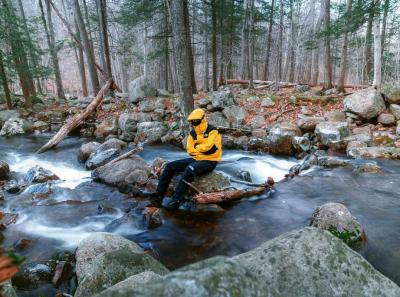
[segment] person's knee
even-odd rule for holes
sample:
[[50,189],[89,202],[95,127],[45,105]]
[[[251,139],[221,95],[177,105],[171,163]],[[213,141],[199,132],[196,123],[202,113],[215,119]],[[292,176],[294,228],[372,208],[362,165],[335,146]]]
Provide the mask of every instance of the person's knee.
[[191,165],[189,165],[185,170],[183,173],[183,178],[187,181],[193,181],[193,179],[194,179],[196,175],[195,168]]

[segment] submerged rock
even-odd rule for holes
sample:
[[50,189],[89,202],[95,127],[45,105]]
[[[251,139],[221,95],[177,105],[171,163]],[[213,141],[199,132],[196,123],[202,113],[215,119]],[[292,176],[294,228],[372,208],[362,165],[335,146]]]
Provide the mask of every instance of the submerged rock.
[[0,132],[0,136],[11,136],[15,135],[28,133],[32,132],[32,124],[24,119],[18,118],[11,118],[5,122]]
[[354,171],[358,173],[382,173],[383,171],[381,167],[375,163],[369,162],[370,163],[366,163],[358,165],[355,166]]
[[100,143],[92,141],[81,145],[81,146],[78,153],[78,160],[81,162],[85,162],[90,156],[93,153],[99,148],[100,144]]
[[344,103],[344,107],[346,111],[349,111],[365,119],[371,119],[377,117],[380,113],[384,111],[386,107],[381,93],[376,90],[372,88],[362,90],[358,91],[345,98]]
[[76,251],[76,274],[79,282],[90,272],[90,268],[92,263],[97,256],[103,253],[112,251],[117,250],[125,250],[131,253],[142,253],[143,251],[137,244],[131,241],[126,239],[121,236],[103,232],[98,232],[92,234],[80,242]]
[[133,275],[146,271],[151,271],[157,274],[163,275],[169,272],[162,264],[150,256],[141,252],[137,253],[124,249],[119,249],[113,251],[105,252],[97,256],[93,261],[90,266],[88,273],[80,282],[74,297],[82,297],[91,296],[102,291],[107,288],[112,286],[120,282]]
[[52,276],[52,272],[51,268],[47,265],[42,263],[26,263],[21,266],[17,274],[13,277],[12,281],[13,285],[17,287],[20,290],[32,290],[39,287],[43,285],[51,282]]
[[46,169],[40,166],[36,165],[35,167],[30,168],[24,177],[24,180],[29,183],[44,183],[48,181],[54,180],[58,180],[60,178],[59,177],[49,170]]
[[340,203],[331,203],[333,202],[324,204],[316,209],[312,215],[311,219],[310,226],[315,227],[322,229],[327,230],[337,237],[342,240],[351,247],[360,247],[366,239],[365,234],[360,224],[355,217],[352,216],[350,212],[346,207],[346,206]]
[[7,180],[9,176],[10,170],[9,166],[5,161],[1,161],[0,159],[0,181],[5,180]]
[[400,296],[400,288],[394,283],[372,267],[364,258],[350,249],[347,245],[327,231],[311,227],[289,232],[264,243],[255,249],[232,258],[257,275],[259,282],[263,282],[270,290],[276,290],[283,296],[287,297],[310,296],[350,296],[371,297],[382,296],[391,297]]
[[260,281],[254,273],[228,258],[219,256],[196,263],[177,270],[159,279],[136,286],[124,287],[112,292],[106,291],[96,296],[106,297],[115,296],[123,297],[134,296],[140,297],[149,296],[177,297],[175,296],[186,297],[242,296],[251,297],[277,297],[281,295],[274,290],[267,287],[264,283]]

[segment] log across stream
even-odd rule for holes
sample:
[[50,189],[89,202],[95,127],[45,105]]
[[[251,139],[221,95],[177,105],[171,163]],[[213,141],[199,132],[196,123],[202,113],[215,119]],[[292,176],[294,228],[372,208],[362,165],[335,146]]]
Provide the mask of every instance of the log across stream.
[[[67,138],[54,149],[39,155],[34,154],[50,137],[41,136],[31,137],[2,138],[0,142],[0,158],[8,162],[17,175],[21,175],[36,164],[52,171],[63,179],[54,189],[50,197],[34,201],[27,194],[7,195],[2,211],[18,213],[18,221],[3,232],[5,246],[12,246],[21,239],[29,239],[33,242],[20,253],[30,262],[46,261],[56,253],[68,250],[73,252],[78,241],[92,232],[105,230],[120,234],[140,244],[167,266],[173,269],[215,255],[226,255],[230,256],[250,250],[265,241],[288,231],[306,226],[314,209],[326,202],[334,201],[344,203],[364,227],[368,240],[367,245],[361,252],[377,269],[400,285],[400,215],[400,191],[397,183],[400,178],[400,164],[388,161],[380,164],[386,174],[356,174],[349,168],[329,170],[316,169],[288,181],[275,184],[275,194],[264,199],[250,198],[223,205],[224,211],[203,213],[163,212],[164,224],[154,229],[146,229],[142,223],[142,217],[133,215],[126,220],[118,221],[128,209],[137,207],[138,202],[120,193],[115,189],[90,181],[90,173],[76,159],[78,148],[84,140],[77,138]],[[260,155],[238,151],[225,151],[222,162],[217,169],[233,177],[238,168],[250,171],[254,183],[261,183],[270,175],[278,182],[298,160],[272,157],[264,154]],[[149,163],[156,157],[162,157],[169,160],[184,157],[185,153],[171,146],[146,147],[140,154]],[[21,296],[54,295],[55,289],[50,286],[29,292],[19,292]]]

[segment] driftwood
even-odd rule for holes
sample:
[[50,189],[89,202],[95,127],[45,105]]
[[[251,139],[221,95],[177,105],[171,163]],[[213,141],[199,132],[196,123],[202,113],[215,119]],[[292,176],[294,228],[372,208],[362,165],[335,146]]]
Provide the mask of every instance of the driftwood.
[[54,137],[38,150],[37,153],[42,153],[54,147],[66,137],[69,133],[71,131],[76,127],[82,123],[88,116],[94,112],[97,107],[101,104],[104,95],[113,85],[113,80],[109,79],[106,83],[101,89],[94,100],[88,105],[84,111],[78,114],[73,117],[65,124],[61,128]]
[[114,159],[113,159],[102,166],[109,164],[113,164],[121,160],[129,157],[134,154],[143,150],[143,147],[136,147],[131,150]]
[[258,187],[252,189],[242,190],[236,190],[238,189],[230,190],[224,190],[217,192],[203,193],[199,193],[193,196],[193,200],[195,203],[202,204],[220,203],[228,201],[232,201],[247,197],[263,194],[264,193],[272,188],[274,184],[274,180],[269,176],[267,182]]

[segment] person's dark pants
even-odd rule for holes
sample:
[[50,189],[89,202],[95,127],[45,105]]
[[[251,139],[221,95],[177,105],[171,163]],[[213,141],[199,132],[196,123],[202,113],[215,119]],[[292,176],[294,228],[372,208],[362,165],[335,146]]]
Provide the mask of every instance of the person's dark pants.
[[157,188],[157,192],[163,197],[174,174],[177,173],[183,172],[181,176],[178,184],[171,199],[181,200],[186,195],[188,186],[184,181],[189,182],[193,182],[196,176],[199,176],[213,171],[216,166],[218,162],[214,161],[208,161],[204,160],[198,161],[192,158],[188,158],[170,162],[169,161],[164,169],[159,181]]

